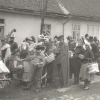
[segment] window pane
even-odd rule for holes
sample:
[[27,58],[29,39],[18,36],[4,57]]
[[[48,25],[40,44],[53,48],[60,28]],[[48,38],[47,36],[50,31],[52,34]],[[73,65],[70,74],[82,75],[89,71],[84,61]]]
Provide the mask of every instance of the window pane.
[[73,25],[73,39],[75,39],[77,41],[80,37],[80,25]]
[[45,30],[45,24],[43,27],[43,30]]
[[51,25],[47,25],[47,30],[51,30]]
[[43,33],[49,35],[51,34],[51,25],[45,24],[43,28]]
[[93,36],[99,37],[99,26],[91,25],[89,25],[88,28],[88,33],[89,35],[95,37]]
[[0,19],[0,24],[4,24],[4,19]]

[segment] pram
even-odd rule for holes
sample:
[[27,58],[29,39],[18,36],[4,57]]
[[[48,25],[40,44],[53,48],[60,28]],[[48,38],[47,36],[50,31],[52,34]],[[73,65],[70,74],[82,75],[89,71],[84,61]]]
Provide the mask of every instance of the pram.
[[7,85],[8,87],[8,85],[11,80],[12,79],[7,78],[6,75],[11,72],[9,70],[3,62],[4,61],[0,60],[0,89],[5,88]]

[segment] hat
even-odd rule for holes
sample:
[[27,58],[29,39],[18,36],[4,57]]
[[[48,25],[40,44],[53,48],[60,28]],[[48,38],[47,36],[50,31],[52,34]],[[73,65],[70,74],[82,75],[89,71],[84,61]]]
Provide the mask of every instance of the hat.
[[69,36],[68,35],[67,40],[72,40],[72,38],[73,37]]
[[32,38],[30,37],[26,37],[26,40],[28,40],[32,41]]
[[34,48],[37,50],[44,50],[46,48],[42,45],[38,45]]
[[13,34],[11,34],[10,38],[15,38],[15,35]]
[[85,38],[88,37],[90,36],[87,34],[85,34]]
[[91,35],[89,38],[89,41],[93,41],[93,37]]
[[36,43],[36,40],[34,36],[31,36],[33,42]]
[[7,40],[4,38],[2,38],[1,41],[4,42]]
[[55,35],[54,40],[55,38],[58,39],[58,36],[56,36]]
[[64,35],[62,35],[57,38],[59,39],[64,38]]

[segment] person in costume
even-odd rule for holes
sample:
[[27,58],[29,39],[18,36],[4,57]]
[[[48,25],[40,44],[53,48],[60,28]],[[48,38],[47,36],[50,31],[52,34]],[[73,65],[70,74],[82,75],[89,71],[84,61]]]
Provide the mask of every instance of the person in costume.
[[43,68],[43,67],[45,63],[45,55],[43,55],[43,53],[41,51],[46,48],[41,45],[37,45],[35,49],[36,49],[36,53],[27,57],[28,58],[22,59],[23,61],[28,60],[29,61],[31,66],[33,66],[34,69],[32,75],[31,79],[27,86],[28,87],[23,88],[26,89],[28,90],[29,88],[30,90],[33,85],[35,78],[36,76],[37,78],[36,90],[36,94],[37,93],[41,91],[42,74]]
[[[19,56],[20,54],[20,59],[18,59],[18,61],[21,61],[21,59],[27,59],[25,58],[29,57],[34,54],[36,50],[35,49],[36,45],[33,41],[31,37],[27,37],[21,45],[20,47],[20,51]],[[23,85],[23,89],[25,89],[28,85],[28,84],[31,80],[34,68],[33,67],[29,62],[30,61],[26,60],[22,62],[23,64],[24,70],[22,78],[22,81],[20,81],[19,85],[23,84],[21,85]]]
[[7,42],[6,44],[6,40],[3,38],[1,39],[2,45],[2,46],[0,50],[1,52],[1,57],[4,63],[7,65],[8,58],[11,56],[11,52],[10,47],[11,47]]
[[17,49],[18,51],[18,45],[15,41],[14,43],[15,37],[15,35],[13,33],[10,37],[9,43],[11,51],[11,57],[10,57],[8,62],[10,71],[9,77],[12,78],[13,78],[13,77],[16,72],[15,68],[14,67],[14,60],[16,56],[16,54],[15,56]]
[[69,49],[68,44],[64,42],[64,36],[62,35],[60,36],[59,37],[59,42],[60,40],[59,44],[56,49],[58,50],[56,50],[57,62],[58,69],[59,83],[60,87],[64,87],[69,85]]

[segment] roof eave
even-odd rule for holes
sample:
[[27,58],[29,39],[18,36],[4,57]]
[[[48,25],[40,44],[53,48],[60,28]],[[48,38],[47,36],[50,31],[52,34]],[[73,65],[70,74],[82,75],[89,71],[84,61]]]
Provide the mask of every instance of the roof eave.
[[[11,8],[3,8],[5,7],[1,8],[0,6],[0,11],[3,12],[17,13],[20,14],[25,14],[29,15],[40,16],[40,11],[29,10],[25,9]],[[57,13],[50,12],[46,12],[46,17],[50,17],[59,18],[67,18],[68,16],[68,15]]]
[[100,17],[90,16],[91,17],[81,16],[70,15],[71,17],[71,19],[75,20],[79,20],[92,21],[100,21]]

